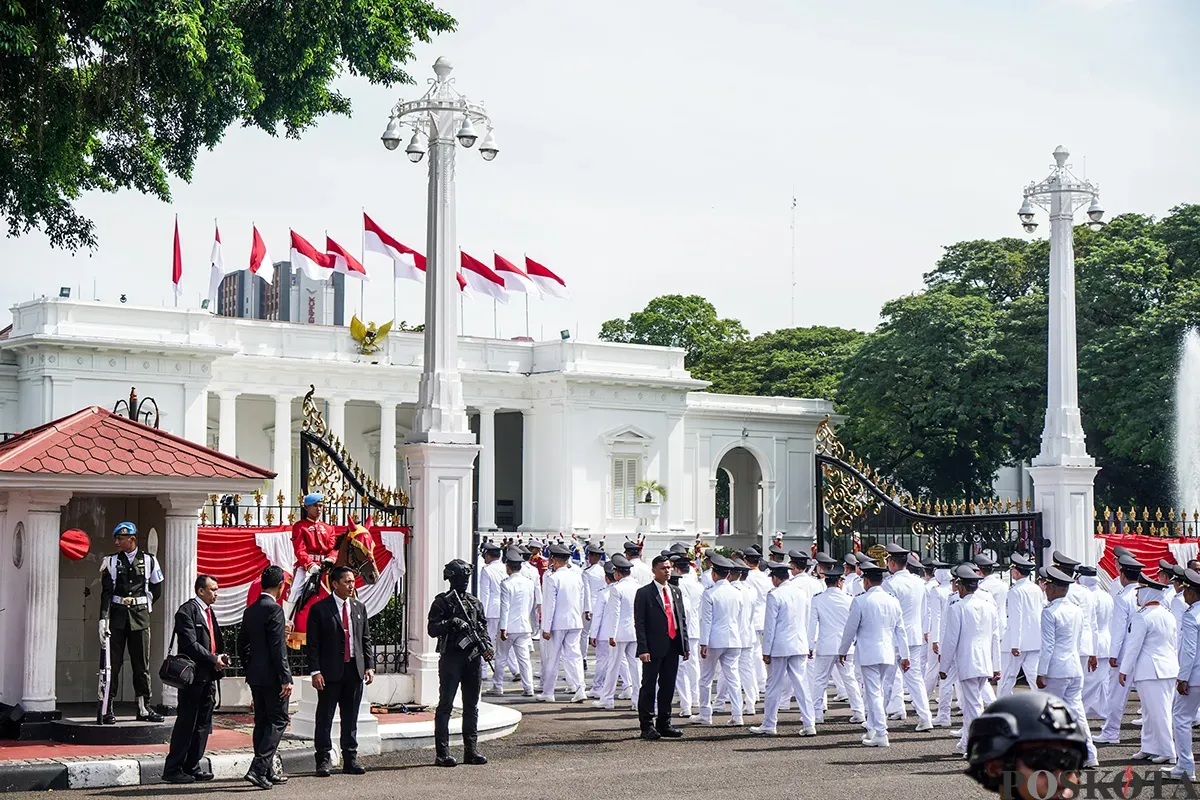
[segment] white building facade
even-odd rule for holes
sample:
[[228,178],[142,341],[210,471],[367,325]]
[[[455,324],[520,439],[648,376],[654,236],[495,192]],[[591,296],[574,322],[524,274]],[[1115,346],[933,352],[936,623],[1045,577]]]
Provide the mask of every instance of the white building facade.
[[[606,343],[539,342],[462,338],[458,347],[466,404],[482,450],[475,469],[476,528],[485,532],[498,529],[528,536],[603,538],[611,551],[641,530],[652,544],[700,536],[711,544],[715,530],[728,529],[737,545],[782,534],[789,547],[807,547],[814,535],[813,438],[817,424],[833,411],[828,400],[713,395],[685,370],[682,350]],[[268,496],[283,492],[291,506],[299,490],[300,400],[312,384],[325,407],[325,419],[356,461],[387,486],[405,486],[405,468],[397,453],[412,424],[423,355],[421,334],[390,333],[379,353],[363,356],[346,328],[220,317],[201,311],[149,308],[45,298],[14,306],[12,327],[0,341],[0,431],[19,432],[94,404],[110,408],[133,388],[158,403],[162,429],[278,473]],[[658,481],[668,494],[658,509],[640,506],[633,489],[642,478]],[[718,470],[729,478],[728,524],[717,522]]]

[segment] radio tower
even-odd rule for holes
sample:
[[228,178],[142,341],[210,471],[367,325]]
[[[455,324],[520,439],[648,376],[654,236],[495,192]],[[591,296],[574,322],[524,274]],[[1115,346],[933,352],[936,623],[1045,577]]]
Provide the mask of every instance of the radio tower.
[[795,311],[796,278],[795,269],[795,239],[796,217],[795,211],[797,203],[793,186],[793,194],[791,206],[791,249],[790,260],[791,282],[791,290],[790,327],[794,328],[796,324]]

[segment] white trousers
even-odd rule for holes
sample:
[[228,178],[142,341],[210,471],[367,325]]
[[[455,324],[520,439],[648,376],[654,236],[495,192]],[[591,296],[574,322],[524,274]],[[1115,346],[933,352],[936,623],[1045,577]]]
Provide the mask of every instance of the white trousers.
[[827,705],[827,688],[830,677],[834,677],[835,683],[840,683],[847,696],[852,714],[863,714],[863,703],[857,680],[849,657],[846,664],[840,664],[838,655],[814,656],[807,666],[810,674],[809,688],[816,722],[824,722]]
[[739,665],[744,703],[744,713],[753,714],[759,698],[758,681],[758,673],[754,659],[754,655],[756,648],[760,654],[757,661],[757,666],[767,666],[762,662],[761,653],[761,642],[755,638],[755,646],[741,648],[739,659]]
[[1085,673],[1083,683],[1083,699],[1085,710],[1090,718],[1106,718],[1109,705],[1109,674],[1112,670],[1107,658],[1100,658],[1095,672],[1087,672],[1086,659],[1083,668]]
[[[716,648],[708,647],[707,658],[701,658],[699,697],[701,709],[700,716],[702,721],[712,721],[712,682],[718,669],[731,698],[739,698],[742,694],[738,664],[741,648]],[[731,719],[739,723],[743,720],[741,704],[735,699],[730,703]]]
[[[947,679],[939,679],[936,724],[946,725],[950,723],[954,697],[957,681],[957,671],[952,668],[947,674]],[[959,705],[961,709],[961,696],[959,696]]]
[[1129,695],[1134,683],[1131,678],[1127,678],[1125,686],[1121,686],[1119,682],[1119,669],[1110,669],[1109,676],[1108,708],[1106,718],[1100,734],[1101,738],[1106,740],[1119,738],[1122,719],[1128,700]]
[[1192,730],[1193,722],[1200,711],[1200,686],[1189,684],[1189,694],[1185,696],[1175,694],[1172,721],[1174,744],[1177,760],[1176,769],[1191,777],[1195,775],[1195,764],[1193,752],[1193,735]]
[[895,664],[874,664],[872,665],[858,665],[862,673],[864,685],[864,704],[868,734],[877,738],[887,738],[887,717],[885,711],[884,692],[886,686],[890,685],[894,677]]
[[612,651],[606,638],[597,638],[595,652],[592,692],[600,695],[607,679],[608,670],[612,662]]
[[676,692],[680,701],[681,712],[686,715],[690,715],[693,705],[699,705],[700,664],[699,651],[699,638],[689,638],[689,649],[691,656],[686,660],[680,661],[676,684]]
[[[932,724],[932,716],[930,710],[928,696],[925,689],[924,674],[924,649],[919,646],[913,646],[910,652],[910,667],[907,672],[901,671],[897,663],[896,672],[900,679],[893,678],[886,686],[891,692],[886,703],[889,713],[900,713],[904,711],[902,695],[896,688],[899,683],[907,690],[919,722]],[[898,700],[899,708],[895,707]]]
[[753,640],[751,659],[751,663],[755,677],[754,685],[756,697],[765,692],[767,677],[767,665],[763,662],[762,655],[762,630],[756,630]]
[[552,630],[550,640],[543,640],[543,669],[541,677],[543,698],[553,700],[559,667],[561,663],[569,691],[574,692],[584,685],[582,654],[579,649],[579,629]]
[[[641,676],[640,663],[636,655],[637,645],[636,641],[623,642],[617,640],[615,648],[611,648],[611,659],[605,684],[601,694],[601,700],[605,703],[611,705],[614,701],[617,678],[621,677],[626,679],[632,691],[632,704],[635,711],[640,689],[640,680]],[[628,672],[622,672],[621,667],[622,662]]]
[[1094,744],[1090,727],[1087,723],[1082,700],[1082,679],[1077,677],[1067,678],[1055,678],[1047,677],[1045,691],[1061,698],[1076,720],[1082,722],[1087,738],[1087,760],[1096,760],[1097,752]]
[[925,644],[925,652],[924,675],[927,698],[932,702],[939,680],[939,669],[938,656],[934,655],[932,651],[932,644]]
[[[490,640],[496,649],[497,654],[499,653],[498,638],[498,630],[499,618],[486,618],[486,625]],[[492,669],[485,660],[481,665],[482,672],[481,677],[485,682],[491,673]],[[495,662],[498,667],[497,671],[501,672],[505,662],[501,659],[497,658]],[[494,684],[499,683],[494,680]]]
[[1011,649],[1001,653],[1002,666],[1000,682],[996,693],[998,697],[1004,697],[1013,693],[1017,679],[1022,671],[1030,688],[1035,690],[1040,650],[1020,651],[1020,656],[1013,656]]
[[[783,699],[785,686],[790,686],[792,692],[798,697],[805,695],[808,691],[805,685],[805,664],[809,659],[806,655],[772,657],[770,665],[766,665],[768,672],[762,727],[767,730],[776,730],[779,708]],[[801,702],[800,707],[802,723],[807,727],[814,724],[812,703]]]
[[983,687],[987,684],[988,679],[984,677],[961,678],[957,684],[962,712],[962,732],[959,742],[959,748],[965,752],[971,723],[982,714],[984,707]]
[[1172,706],[1174,697],[1177,695],[1175,678],[1158,679],[1138,681],[1137,688],[1142,708],[1141,751],[1151,754],[1175,759],[1176,755],[1172,731]]
[[515,670],[520,677],[523,689],[527,693],[533,692],[531,655],[532,633],[509,633],[507,640],[501,640],[497,637],[496,644],[497,648],[496,669],[492,679],[494,689],[502,689],[502,672],[503,666],[511,661],[517,665]]

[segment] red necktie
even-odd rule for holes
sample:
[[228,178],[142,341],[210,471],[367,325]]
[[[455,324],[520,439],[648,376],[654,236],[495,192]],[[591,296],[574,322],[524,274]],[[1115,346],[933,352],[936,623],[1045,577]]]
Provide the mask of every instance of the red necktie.
[[342,622],[344,630],[345,639],[344,656],[344,661],[348,663],[351,659],[351,645],[350,624],[348,608],[348,599],[342,603]]
[[673,640],[676,636],[676,621],[675,621],[668,588],[663,586],[663,596],[666,616],[667,618],[667,627],[669,638]]
[[212,653],[217,654],[217,648],[215,640],[213,614],[210,606],[205,606],[208,632],[210,639],[210,648]]

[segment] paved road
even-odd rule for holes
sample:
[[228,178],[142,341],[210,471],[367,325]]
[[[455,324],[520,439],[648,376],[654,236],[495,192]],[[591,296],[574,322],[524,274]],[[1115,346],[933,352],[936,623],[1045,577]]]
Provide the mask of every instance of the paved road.
[[[370,771],[360,778],[338,774],[325,780],[297,773],[287,785],[272,790],[275,797],[324,800],[332,793],[357,799],[405,797],[420,791],[419,800],[481,799],[538,800],[560,797],[575,800],[711,798],[734,791],[740,796],[794,796],[799,793],[829,800],[860,800],[863,796],[918,800],[941,798],[993,798],[961,773],[965,762],[949,754],[954,742],[943,728],[917,735],[914,720],[892,724],[892,748],[881,750],[861,747],[862,727],[842,722],[849,714],[841,702],[816,737],[800,737],[796,712],[783,714],[778,738],[750,737],[744,729],[702,727],[678,721],[686,736],[678,741],[643,742],[636,738],[637,721],[632,711],[614,712],[568,704],[543,705],[519,698],[503,700],[519,705],[525,716],[516,734],[482,746],[493,763],[482,767],[435,768],[430,750],[408,751],[364,760]],[[258,790],[238,780],[178,786],[163,785],[57,792],[55,798],[147,798],[163,796],[243,797]],[[1135,729],[1126,728],[1124,745],[1102,747],[1101,760],[1106,766],[1122,768],[1136,748]],[[13,797],[46,797],[32,794]]]

